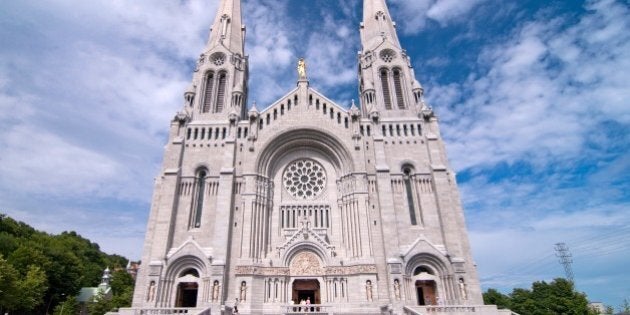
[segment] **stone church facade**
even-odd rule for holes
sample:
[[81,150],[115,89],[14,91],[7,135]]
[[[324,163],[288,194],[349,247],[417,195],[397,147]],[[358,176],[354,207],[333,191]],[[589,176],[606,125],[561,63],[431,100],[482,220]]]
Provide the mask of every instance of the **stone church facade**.
[[185,310],[189,313],[231,313],[237,305],[240,314],[283,314],[311,312],[335,314],[416,314],[428,312],[499,314],[495,307],[483,306],[480,286],[470,247],[454,173],[449,167],[436,116],[423,100],[423,90],[397,37],[385,0],[364,0],[364,17],[360,29],[362,47],[358,67],[360,104],[345,109],[310,86],[304,60],[298,61],[297,86],[267,108],[247,107],[248,81],[248,59],[245,52],[240,0],[221,0],[208,43],[199,59],[181,111],[172,120],[161,173],[156,179],[141,266],[138,274],[132,308],[119,310],[123,314],[160,314]]

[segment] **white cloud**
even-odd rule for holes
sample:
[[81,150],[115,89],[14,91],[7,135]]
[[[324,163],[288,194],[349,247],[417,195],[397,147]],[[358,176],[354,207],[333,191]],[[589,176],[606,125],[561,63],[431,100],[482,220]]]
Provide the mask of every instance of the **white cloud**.
[[442,24],[446,24],[452,20],[460,17],[465,15],[469,12],[476,6],[485,1],[486,0],[470,0],[466,1],[454,0],[438,0],[430,7],[426,13],[427,17],[436,21]]
[[428,20],[434,21],[444,26],[461,20],[476,7],[487,0],[468,0],[464,1],[456,0],[392,0],[393,5],[391,9],[393,9],[393,15],[399,20],[405,23],[400,23],[403,32],[407,34],[416,34],[422,31],[425,27]]
[[5,153],[0,159],[0,171],[3,175],[2,182],[6,189],[18,183],[21,192],[31,193],[44,192],[51,194],[65,194],[71,191],[79,195],[92,194],[99,195],[102,189],[110,183],[114,181],[122,169],[116,162],[102,155],[71,144],[41,129],[19,126],[3,136],[3,147]]
[[[618,1],[587,1],[587,13],[573,21],[560,18],[549,20],[533,20],[524,24],[506,41],[484,49],[478,60],[478,72],[472,73],[464,83],[451,83],[426,90],[429,100],[434,103],[442,121],[442,130],[453,166],[467,177],[460,186],[466,209],[471,241],[484,287],[497,287],[509,291],[513,286],[527,287],[534,281],[565,276],[554,254],[553,245],[558,242],[567,242],[574,256],[574,267],[578,288],[590,288],[589,297],[603,301],[620,300],[629,293],[626,286],[627,276],[606,271],[607,277],[596,266],[627,265],[630,234],[627,196],[630,161],[627,156],[629,139],[630,115],[628,104],[630,97],[630,58],[629,9]],[[595,289],[587,283],[600,283],[604,288]]]
[[311,33],[308,43],[308,48],[306,55],[309,65],[309,78],[316,82],[324,88],[330,88],[350,83],[356,81],[356,61],[355,57],[352,53],[355,47],[359,47],[357,40],[348,38],[350,26],[342,23],[348,23],[333,19],[331,14],[326,14],[323,19],[322,31]]
[[[444,133],[449,143],[449,150],[457,170],[494,164],[503,161],[511,163],[522,158],[542,166],[558,159],[573,158],[585,149],[586,140],[600,122],[609,120],[624,124],[630,123],[630,113],[627,108],[630,91],[628,87],[630,76],[624,69],[630,68],[630,35],[619,27],[608,26],[626,22],[627,8],[612,3],[605,9],[597,10],[586,16],[577,24],[567,27],[561,24],[538,21],[529,23],[516,33],[513,40],[489,49],[480,56],[479,63],[489,66],[489,72],[472,77],[461,85],[447,88],[463,91],[463,104],[444,109],[445,123]],[[603,29],[608,33],[617,30],[617,34],[605,36],[609,41],[590,44],[596,39],[600,40]],[[433,92],[429,91],[429,98],[433,97]]]

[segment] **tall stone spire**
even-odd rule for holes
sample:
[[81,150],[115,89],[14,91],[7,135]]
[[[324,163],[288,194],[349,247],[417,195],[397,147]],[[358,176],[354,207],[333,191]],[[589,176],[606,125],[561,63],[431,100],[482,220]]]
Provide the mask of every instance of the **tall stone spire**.
[[223,45],[233,53],[244,54],[244,37],[245,29],[242,23],[241,4],[241,0],[222,0],[219,4],[217,14],[213,24],[207,46],[207,50],[211,50],[218,45]]
[[416,80],[409,56],[400,44],[396,31],[396,25],[392,20],[385,0],[364,0],[364,15],[361,27],[361,37],[362,49],[359,53],[359,68],[361,100],[361,108],[363,115],[368,116],[374,119],[415,115],[421,111],[422,103],[422,87]]
[[387,6],[384,0],[364,0],[363,19],[361,34],[363,49],[373,49],[375,45],[381,43],[384,39],[389,41],[395,46],[400,47],[400,45],[395,28],[395,24],[392,20]]
[[216,17],[210,33],[206,47],[199,58],[191,86],[184,95],[186,107],[184,112],[190,116],[192,120],[225,119],[235,122],[245,118],[248,86],[248,58],[244,52],[244,46],[245,28],[242,23],[241,8],[241,0],[221,0],[218,7]]

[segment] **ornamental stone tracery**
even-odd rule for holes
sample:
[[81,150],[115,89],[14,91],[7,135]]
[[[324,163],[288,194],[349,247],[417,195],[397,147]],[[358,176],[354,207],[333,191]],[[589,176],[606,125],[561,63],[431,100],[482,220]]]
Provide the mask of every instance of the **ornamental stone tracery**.
[[326,186],[326,174],[323,166],[314,160],[306,159],[302,159],[291,162],[286,168],[283,177],[283,183],[286,190],[293,197],[300,199],[312,199],[320,195]]

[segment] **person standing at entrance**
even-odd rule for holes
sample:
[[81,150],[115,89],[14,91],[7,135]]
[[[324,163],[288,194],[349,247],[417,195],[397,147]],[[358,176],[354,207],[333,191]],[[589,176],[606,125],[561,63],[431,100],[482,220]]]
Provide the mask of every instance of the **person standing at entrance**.
[[307,305],[306,309],[307,313],[309,311],[311,311],[309,306],[307,306],[311,304],[310,297],[307,297],[306,304]]

